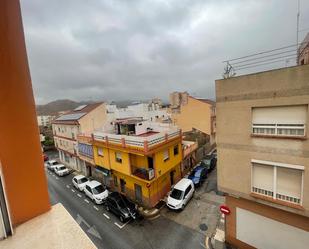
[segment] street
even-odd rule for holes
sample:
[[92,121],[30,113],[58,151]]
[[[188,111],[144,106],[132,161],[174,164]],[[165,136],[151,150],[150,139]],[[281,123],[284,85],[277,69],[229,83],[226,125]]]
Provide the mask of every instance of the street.
[[[139,248],[143,249],[164,248],[174,249],[185,248],[196,249],[204,248],[205,242],[205,235],[197,230],[192,229],[187,226],[179,224],[172,220],[162,216],[153,220],[145,220],[132,221],[124,224],[120,222],[118,218],[111,213],[107,212],[102,205],[96,205],[81,192],[80,192],[73,187],[71,181],[74,175],[73,174],[63,177],[59,177],[46,169],[50,199],[52,205],[60,202],[67,210],[98,248],[119,249]],[[55,158],[55,155],[48,153],[51,158]]]

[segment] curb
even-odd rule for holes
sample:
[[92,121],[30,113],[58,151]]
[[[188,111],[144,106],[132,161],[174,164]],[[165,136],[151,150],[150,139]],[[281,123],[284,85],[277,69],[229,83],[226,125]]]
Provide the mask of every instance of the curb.
[[206,236],[205,241],[205,247],[208,249],[214,249],[212,244],[211,239],[210,237]]
[[158,217],[160,216],[159,212],[160,214],[160,210],[155,208],[150,210],[144,209],[143,207],[139,207],[138,210],[141,215],[145,218],[149,219],[153,219]]

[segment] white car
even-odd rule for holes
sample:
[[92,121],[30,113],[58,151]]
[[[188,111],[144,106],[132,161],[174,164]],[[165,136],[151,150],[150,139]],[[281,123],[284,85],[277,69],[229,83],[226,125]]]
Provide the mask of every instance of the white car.
[[90,181],[84,176],[82,175],[78,175],[74,177],[73,176],[72,182],[75,188],[76,188],[81,191],[83,191],[86,184],[87,183]]
[[55,160],[50,160],[46,162],[45,165],[48,169],[54,171],[54,169],[57,165],[61,165]]
[[62,164],[58,164],[60,165],[56,165],[54,169],[54,172],[59,176],[64,176],[69,174],[70,172],[70,170]]
[[182,209],[182,211],[188,202],[193,196],[195,190],[193,182],[189,179],[183,178],[176,184],[170,193],[167,199],[167,205],[170,209],[179,210],[177,209]]
[[87,196],[97,204],[102,204],[107,197],[108,195],[108,190],[105,188],[104,188],[102,184],[97,181],[93,180],[85,184],[84,191]]

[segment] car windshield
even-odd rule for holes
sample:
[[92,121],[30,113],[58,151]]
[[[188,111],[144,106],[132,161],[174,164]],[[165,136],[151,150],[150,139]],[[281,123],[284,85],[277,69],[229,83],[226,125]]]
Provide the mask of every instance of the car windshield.
[[178,200],[182,199],[183,193],[184,192],[178,189],[174,188],[171,193],[170,196],[171,197]]
[[105,191],[104,187],[101,185],[99,185],[94,188],[93,189],[93,194],[99,194]]
[[121,209],[122,208],[126,208],[130,207],[131,203],[124,197],[121,197],[121,199],[119,199],[118,203]]
[[211,163],[211,159],[204,159],[203,161],[206,165],[210,165]]
[[196,177],[200,177],[201,173],[201,170],[197,171],[196,171],[194,175]]
[[51,165],[57,165],[59,163],[57,162],[52,162]]
[[82,177],[79,181],[79,183],[84,183],[88,181],[88,180],[85,176],[83,179]]
[[57,169],[59,170],[65,170],[67,168],[64,166],[62,166]]

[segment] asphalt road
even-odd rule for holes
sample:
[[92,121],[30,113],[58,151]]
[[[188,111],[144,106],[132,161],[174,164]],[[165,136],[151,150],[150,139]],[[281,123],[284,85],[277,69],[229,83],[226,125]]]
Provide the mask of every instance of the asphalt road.
[[52,204],[61,203],[81,227],[88,236],[95,244],[98,248],[111,249],[152,249],[156,248],[169,249],[199,249],[204,248],[204,243],[205,239],[204,235],[195,230],[188,228],[162,216],[154,220],[141,220],[128,222],[123,224],[113,214],[106,211],[102,205],[96,205],[81,192],[75,189],[72,185],[71,181],[73,174],[63,177],[58,177],[54,174],[46,170],[50,200]]

